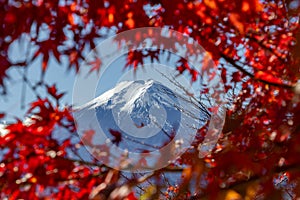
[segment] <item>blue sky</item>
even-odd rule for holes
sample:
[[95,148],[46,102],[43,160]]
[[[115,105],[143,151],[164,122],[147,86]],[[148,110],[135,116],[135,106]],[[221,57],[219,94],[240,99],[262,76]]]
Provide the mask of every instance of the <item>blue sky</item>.
[[[8,114],[6,119],[9,123],[15,117],[24,118],[31,101],[32,103],[36,98],[32,90],[22,80],[23,69],[15,67],[10,69],[8,72],[10,79],[6,81],[6,83],[8,90],[8,94],[0,99],[0,112],[5,112]],[[124,66],[126,62],[126,56],[122,56],[109,65],[109,66],[97,84],[97,90],[95,96],[97,96],[110,89],[119,81],[119,77],[122,80],[147,79],[157,75],[151,69],[149,64],[144,67],[137,70],[135,76],[132,70],[124,69]],[[56,61],[54,57],[51,57],[49,61],[45,77],[45,82],[49,85],[56,84],[60,92],[66,92],[66,95],[61,100],[62,105],[72,105],[72,95],[73,87],[76,75],[75,70],[67,70],[68,62],[67,57],[61,57],[61,65]],[[41,72],[41,64],[42,58],[38,57],[28,68],[27,75],[28,80],[33,84],[40,80]],[[24,59],[24,51],[21,44],[19,42],[15,42],[10,50],[10,59],[16,62]],[[40,95],[45,96],[45,88],[43,87],[37,90]],[[175,63],[171,61],[173,69],[175,69]],[[167,64],[165,59],[161,63]],[[26,108],[21,108],[23,103]],[[149,59],[146,63],[150,63]],[[95,74],[91,74],[93,77]],[[34,52],[33,48],[32,52]]]
[[[96,87],[92,96],[85,93],[88,88],[83,85],[79,94],[83,100],[81,103],[86,103],[93,98],[114,87],[119,82],[122,80],[130,80],[149,79],[160,80],[159,74],[151,69],[150,58],[144,59],[145,68],[139,67],[134,75],[132,68],[124,69],[126,61],[126,55],[119,54],[117,58],[108,63],[103,64],[103,65],[107,64],[107,68],[101,70],[101,78],[98,83],[92,82]],[[0,98],[0,112],[5,112],[8,114],[5,120],[9,122],[13,120],[14,117],[24,118],[26,111],[29,107],[30,102],[37,100],[31,88],[26,85],[22,79],[22,75],[25,71],[21,68],[16,67],[9,70],[8,75],[12,78],[5,82],[8,88],[9,88],[7,96]],[[58,63],[52,55],[49,60],[44,82],[49,85],[56,84],[56,85],[60,92],[66,92],[65,96],[61,99],[61,105],[70,105],[73,103],[72,98],[74,84],[76,80],[76,74],[74,69],[67,71],[68,61],[68,56],[61,56],[61,63]],[[23,61],[32,57],[36,51],[37,47],[31,47],[27,53],[28,45],[30,40],[27,35],[12,43],[9,52],[9,57],[12,62]],[[27,78],[33,85],[40,80],[41,72],[41,67],[42,57],[40,56],[31,64],[27,68]],[[160,55],[160,62],[161,66],[157,68],[160,72],[164,64],[165,66],[163,71],[167,74],[176,74],[176,62],[180,57],[173,55],[169,61],[165,53],[164,55]],[[186,88],[191,88],[195,91],[199,91],[200,83],[200,79],[191,86],[190,77],[186,73],[182,78],[182,79]],[[93,73],[85,78],[86,82],[90,82],[96,80],[97,74]],[[44,98],[46,90],[45,87],[41,87],[36,91]],[[111,51],[119,51],[115,49],[108,43],[109,46],[106,46],[105,53]],[[101,43],[101,39],[96,42],[96,46]],[[41,38],[48,33],[41,33]],[[91,66],[83,68],[89,71],[90,67]]]

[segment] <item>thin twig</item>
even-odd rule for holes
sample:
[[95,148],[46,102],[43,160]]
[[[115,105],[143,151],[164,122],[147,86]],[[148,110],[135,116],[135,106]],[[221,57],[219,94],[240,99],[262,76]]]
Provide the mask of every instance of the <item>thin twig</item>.
[[255,80],[265,84],[272,85],[270,86],[282,87],[288,89],[294,89],[295,86],[293,84],[279,83],[271,82],[266,80],[260,79],[255,77],[255,75],[251,73],[246,70],[241,66],[239,65],[231,58],[222,53],[220,55],[229,63],[234,67],[246,75],[254,79]]

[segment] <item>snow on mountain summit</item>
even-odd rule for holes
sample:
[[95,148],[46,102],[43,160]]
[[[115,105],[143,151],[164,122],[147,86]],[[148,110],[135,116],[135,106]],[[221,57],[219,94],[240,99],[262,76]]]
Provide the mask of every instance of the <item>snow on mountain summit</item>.
[[[190,142],[193,138],[191,133],[204,124],[209,117],[208,113],[203,113],[195,104],[186,100],[169,88],[158,82],[153,80],[140,80],[136,81],[124,81],[119,83],[112,89],[104,93],[78,109],[76,118],[79,125],[79,129],[83,130],[87,130],[92,128],[97,130],[92,142],[99,144],[107,142],[107,139],[114,142],[115,136],[111,134],[111,129],[121,133],[122,140],[117,143],[118,148],[141,152],[146,150],[151,151],[156,150],[167,144],[171,140],[175,137],[175,139],[182,139],[185,135],[187,139],[186,143]],[[177,138],[177,132],[184,132]]]
[[118,105],[122,105],[121,112],[126,110],[130,112],[134,107],[134,106],[143,102],[148,102],[149,104],[151,100],[162,101],[167,104],[167,102],[171,100],[169,95],[175,95],[170,89],[157,82],[153,80],[146,80],[148,81],[140,80],[135,81],[124,81],[119,83],[112,89],[104,93],[90,102],[81,107],[80,109],[94,109],[100,106],[108,107],[106,109],[111,109]]

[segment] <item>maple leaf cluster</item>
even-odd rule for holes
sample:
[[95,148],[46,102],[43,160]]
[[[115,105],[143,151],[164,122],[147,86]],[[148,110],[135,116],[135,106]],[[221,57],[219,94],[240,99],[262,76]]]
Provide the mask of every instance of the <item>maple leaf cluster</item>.
[[[299,1],[219,0],[205,0],[201,1],[187,0],[151,0],[147,1],[131,0],[94,0],[62,1],[58,0],[14,1],[5,0],[0,2],[0,85],[3,96],[10,88],[8,82],[10,69],[27,69],[40,58],[42,73],[40,81],[32,85],[24,74],[23,80],[35,94],[37,98],[28,109],[29,120],[17,120],[13,123],[6,125],[0,137],[0,197],[12,199],[41,199],[45,198],[62,199],[136,199],[137,194],[144,199],[199,199],[207,197],[211,199],[295,199],[300,196],[299,149],[300,140],[299,59]],[[206,50],[202,60],[202,73],[185,60],[180,58],[175,65],[178,75],[189,74],[192,83],[196,83],[205,73],[211,81],[215,75],[209,70],[210,58],[218,66],[230,103],[226,112],[227,116],[221,137],[211,153],[203,158],[199,158],[198,146],[206,137],[207,125],[198,130],[193,146],[171,165],[150,174],[128,176],[100,164],[94,160],[86,161],[75,159],[82,143],[76,140],[76,131],[71,109],[63,108],[59,100],[64,96],[55,85],[47,85],[43,79],[49,67],[49,60],[54,59],[60,64],[63,57],[68,58],[68,68],[78,73],[87,51],[95,48],[98,40],[113,34],[140,27],[165,27],[179,32],[192,38]],[[124,67],[137,69],[149,59],[153,62],[159,62],[163,51],[156,49],[148,49],[140,51],[129,51]],[[22,42],[25,37],[33,47],[29,52],[24,50],[25,59],[17,62],[10,57],[11,46],[16,42]],[[143,45],[144,40],[153,33],[138,33],[130,38],[116,38],[116,42],[128,42],[135,47]],[[153,44],[171,52],[178,51],[176,44],[181,45],[187,44],[183,38],[177,38],[177,42],[165,43],[153,40]],[[101,71],[102,58],[96,58],[90,65],[90,73]],[[117,144],[122,140],[122,134],[110,128],[110,132],[115,138],[113,142]],[[168,182],[165,177],[170,173],[179,176],[179,183]],[[46,88],[47,98],[40,98],[37,88],[42,85]],[[60,140],[53,136],[58,133],[64,135],[64,131],[69,133],[68,139]],[[197,55],[192,48],[186,46],[188,58]],[[89,131],[85,138],[92,145],[93,132]],[[206,87],[198,93],[209,94],[210,90]],[[0,112],[0,119],[13,114]]]

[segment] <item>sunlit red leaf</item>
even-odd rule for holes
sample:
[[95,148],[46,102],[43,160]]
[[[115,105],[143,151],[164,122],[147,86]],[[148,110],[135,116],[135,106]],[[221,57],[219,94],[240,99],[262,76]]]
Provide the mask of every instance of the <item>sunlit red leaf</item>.
[[279,78],[278,78],[271,74],[263,71],[259,71],[255,74],[255,78],[267,81],[273,83],[281,84],[284,82]]
[[143,58],[144,60],[144,55],[142,51],[140,51],[134,50],[136,51],[131,51],[128,53],[127,62],[125,65],[125,68],[130,66],[134,66],[133,67],[135,71],[139,65],[143,65],[144,63]]
[[101,59],[97,57],[94,61],[88,63],[91,67],[90,71],[89,69],[89,74],[93,72],[94,71],[98,74],[99,74],[102,63]]
[[236,13],[230,13],[229,18],[234,27],[242,34],[244,34],[244,25],[240,20],[240,15]]
[[133,192],[132,192],[124,199],[127,200],[138,200],[135,196]]

